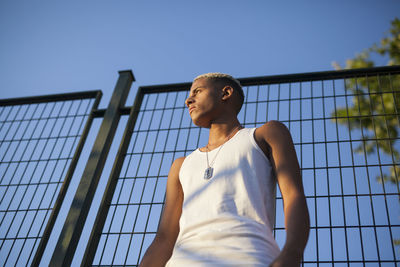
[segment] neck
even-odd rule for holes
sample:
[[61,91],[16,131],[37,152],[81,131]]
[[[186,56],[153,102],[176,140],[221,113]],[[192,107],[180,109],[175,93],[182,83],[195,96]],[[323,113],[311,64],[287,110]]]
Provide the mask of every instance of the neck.
[[228,137],[232,137],[238,130],[240,130],[241,126],[240,122],[236,118],[234,119],[224,123],[212,123],[210,128],[209,135],[208,145],[208,149],[211,150],[221,145],[225,142]]

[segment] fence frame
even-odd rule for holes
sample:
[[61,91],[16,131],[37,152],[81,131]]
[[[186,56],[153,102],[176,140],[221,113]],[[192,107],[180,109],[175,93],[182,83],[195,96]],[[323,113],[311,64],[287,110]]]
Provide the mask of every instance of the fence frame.
[[94,117],[93,111],[98,109],[98,106],[102,97],[102,91],[98,90],[91,91],[87,91],[61,94],[27,97],[4,99],[0,99],[0,106],[10,106],[28,104],[35,104],[52,102],[76,100],[90,99],[94,99],[91,112],[86,122],[72,159],[65,177],[62,186],[58,195],[46,226],[32,262],[31,266],[39,266],[43,253],[46,247],[51,233],[60,210],[69,186],[81,153],[91,127]]
[[[91,266],[93,262],[102,231],[110,206],[123,163],[135,125],[144,96],[148,94],[167,92],[172,92],[185,91],[190,90],[191,82],[182,83],[146,86],[139,87],[134,104],[131,109],[130,117],[127,123],[121,143],[104,193],[103,198],[97,213],[94,226],[91,233],[89,241],[87,245],[81,266]],[[385,66],[381,67],[356,69],[305,73],[254,77],[238,79],[242,86],[261,85],[265,85],[279,83],[328,80],[350,78],[374,76],[384,74],[400,74],[400,66]]]
[[94,195],[108,154],[121,116],[120,110],[125,104],[132,83],[135,79],[131,71],[119,71],[120,75],[109,104],[105,111],[103,119],[87,163],[73,200],[50,262],[50,266],[70,266],[85,223],[87,218]]
[[[146,86],[139,86],[133,106],[129,107],[124,106],[132,83],[135,79],[131,70],[119,72],[120,76],[115,87],[114,92],[107,109],[97,109],[103,93],[99,90],[83,92],[52,95],[6,99],[0,99],[0,106],[6,106],[80,99],[95,98],[92,109],[85,125],[58,196],[33,259],[32,266],[39,266],[50,235],[54,226],[84,145],[86,141],[94,118],[103,118],[97,137],[74,198],[50,262],[50,266],[70,266],[81,234],[108,154],[121,115],[129,115],[114,163],[99,207],[85,251],[81,266],[91,266],[94,258],[109,209],[131,138],[138,116],[145,95],[164,92],[176,92],[189,90],[191,82],[182,83]],[[264,85],[283,83],[305,82],[352,78],[392,74],[400,74],[400,66],[385,66],[372,68],[345,70],[316,72],[243,78],[238,79],[243,86]]]

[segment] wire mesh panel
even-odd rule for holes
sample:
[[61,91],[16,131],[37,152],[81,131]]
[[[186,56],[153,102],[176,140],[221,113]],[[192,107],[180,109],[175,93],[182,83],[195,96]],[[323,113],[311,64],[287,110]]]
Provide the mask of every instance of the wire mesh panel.
[[[304,255],[304,266],[334,266],[394,266],[400,260],[399,247],[395,247],[395,240],[400,238],[398,167],[399,161],[397,144],[399,124],[399,87],[383,87],[383,81],[400,81],[400,77],[387,75],[367,77],[282,84],[267,86],[268,120],[277,119],[285,123],[291,131],[302,171],[302,175],[311,221],[310,237]],[[284,241],[283,203],[278,191],[277,206],[276,237],[282,247]]]
[[[395,266],[400,260],[399,247],[395,245],[400,238],[399,179],[399,132],[400,118],[400,77],[398,71],[393,73],[375,74],[368,72],[351,75],[347,72],[332,77],[332,73],[321,75],[303,75],[273,79],[266,77],[241,80],[246,96],[244,105],[239,115],[239,121],[246,127],[257,127],[271,120],[279,120],[288,127],[292,135],[302,172],[302,176],[311,222],[310,236],[303,258],[303,266]],[[161,86],[156,90],[144,91],[144,96],[123,165],[100,238],[93,264],[94,266],[111,265],[137,266],[145,251],[155,236],[163,206],[168,172],[174,159],[189,154],[198,147],[205,146],[208,138],[208,130],[193,126],[184,103],[189,91],[181,91],[182,84],[176,91],[170,86]],[[277,189],[276,208],[276,220],[273,232],[281,248],[285,241],[283,201]]]
[[36,101],[35,99],[11,102],[3,101],[0,106],[0,266],[27,266],[31,263],[62,185],[87,119],[94,103],[94,96],[90,98],[86,96],[81,99],[61,100],[48,99],[42,98]]

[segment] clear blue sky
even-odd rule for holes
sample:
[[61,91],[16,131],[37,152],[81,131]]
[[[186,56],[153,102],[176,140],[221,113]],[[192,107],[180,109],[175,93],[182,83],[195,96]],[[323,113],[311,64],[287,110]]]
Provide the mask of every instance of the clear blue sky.
[[[315,0],[299,1],[229,1],[225,0],[213,1],[102,1],[53,1],[1,0],[0,8],[0,98],[17,97],[98,89],[103,90],[104,94],[101,107],[107,104],[120,70],[132,69],[138,81],[133,86],[190,81],[195,75],[213,71],[226,72],[238,77],[330,70],[333,60],[343,64],[346,59],[379,41],[390,27],[390,21],[400,12],[400,1],[390,0],[319,1]],[[380,60],[379,65],[385,65],[385,60]],[[128,105],[132,104],[133,90]]]

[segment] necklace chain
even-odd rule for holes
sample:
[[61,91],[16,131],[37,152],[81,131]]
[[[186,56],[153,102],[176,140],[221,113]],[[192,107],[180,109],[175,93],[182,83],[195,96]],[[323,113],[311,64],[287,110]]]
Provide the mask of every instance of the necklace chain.
[[208,179],[207,180],[211,178],[213,174],[213,170],[212,166],[214,163],[219,153],[223,146],[233,135],[233,134],[237,128],[239,130],[243,127],[240,125],[236,127],[231,131],[231,132],[220,146],[214,158],[210,164],[208,154],[209,150],[208,146],[209,144],[206,145],[206,150],[207,168],[204,174],[204,179]]

